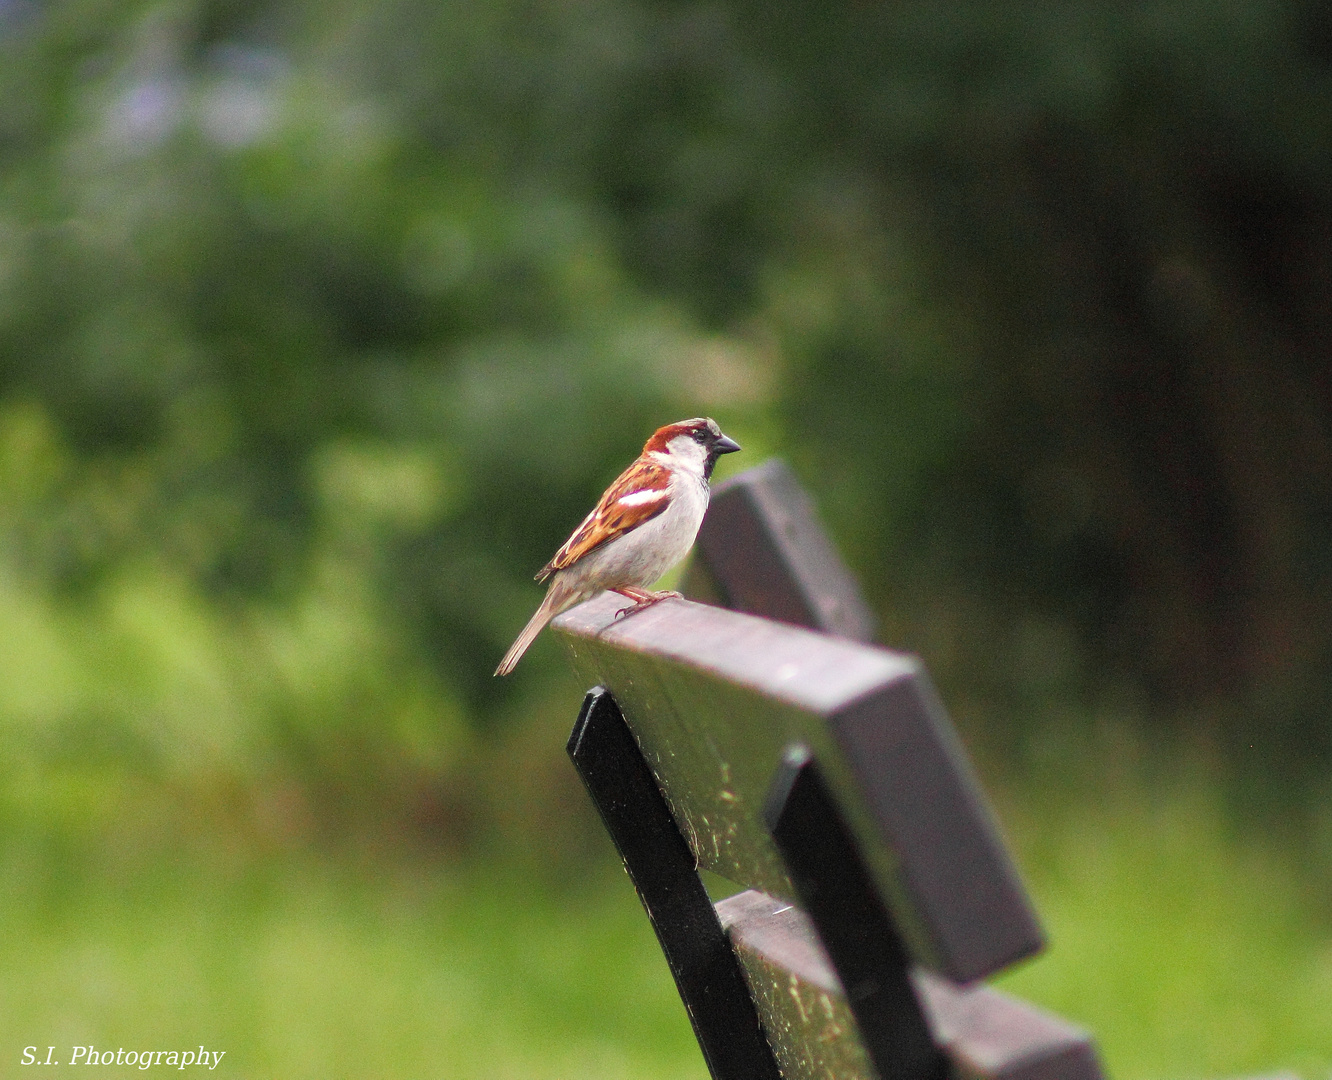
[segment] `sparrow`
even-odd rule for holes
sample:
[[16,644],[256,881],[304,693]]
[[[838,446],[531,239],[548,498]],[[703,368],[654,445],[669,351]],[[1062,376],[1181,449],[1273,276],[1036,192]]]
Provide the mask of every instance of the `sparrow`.
[[660,427],[646,443],[640,456],[611,484],[592,511],[536,576],[538,582],[551,579],[545,598],[497,667],[495,676],[508,675],[541,630],[556,615],[607,589],[636,601],[620,614],[627,614],[679,593],[649,591],[648,587],[686,555],[693,544],[709,502],[709,481],[718,457],[742,449],[709,418],[696,418]]

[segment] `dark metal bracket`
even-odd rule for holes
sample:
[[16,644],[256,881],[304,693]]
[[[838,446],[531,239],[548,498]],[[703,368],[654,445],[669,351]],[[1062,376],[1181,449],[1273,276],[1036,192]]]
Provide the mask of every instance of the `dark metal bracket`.
[[763,814],[793,883],[801,906],[813,923],[844,990],[868,1054],[882,1080],[942,1080],[949,1075],[949,1060],[936,1045],[909,974],[911,962],[892,920],[872,882],[856,844],[808,748],[796,742],[787,751],[776,773]]
[[697,871],[695,860],[617,704],[602,686],[588,692],[566,749],[620,854],[663,950],[713,1080],[781,1080],[777,1063],[765,1038],[741,968]]

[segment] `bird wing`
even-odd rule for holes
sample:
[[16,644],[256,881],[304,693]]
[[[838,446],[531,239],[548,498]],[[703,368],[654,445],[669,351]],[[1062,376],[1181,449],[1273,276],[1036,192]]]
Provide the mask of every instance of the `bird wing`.
[[668,487],[671,474],[668,468],[652,460],[640,457],[623,472],[604,494],[597,505],[554,556],[535,577],[542,582],[552,573],[570,566],[593,550],[624,534],[664,511],[669,503]]

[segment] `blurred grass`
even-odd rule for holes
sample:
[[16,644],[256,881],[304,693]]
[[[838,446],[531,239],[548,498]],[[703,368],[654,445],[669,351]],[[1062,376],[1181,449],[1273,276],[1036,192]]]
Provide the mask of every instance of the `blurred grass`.
[[1038,1002],[1094,1031],[1112,1076],[1133,1080],[1267,1075],[1284,1068],[1308,1078],[1326,1076],[1332,1063],[1332,921],[1327,900],[1312,895],[1310,870],[1289,838],[1266,843],[1259,835],[1237,833],[1216,786],[1196,773],[1164,783],[1101,789],[1097,797],[1025,806],[1012,832],[1051,944],[1048,954],[997,981],[1005,989]]
[[[23,1046],[128,1048],[204,1045],[227,1050],[226,1075],[246,1077],[577,1077],[698,1078],[707,1076],[655,942],[625,876],[611,864],[605,842],[587,865],[557,878],[532,871],[533,862],[446,867],[430,856],[282,853],[258,860],[237,852],[153,861],[137,869],[92,871],[76,860],[66,875],[51,875],[51,852],[8,864],[1,896],[0,1076],[28,1075],[15,1065]],[[1111,1076],[1124,1080],[1258,1075],[1286,1067],[1311,1080],[1332,1067],[1332,921],[1290,836],[1265,840],[1237,822],[1204,772],[1184,770],[1172,777],[1118,776],[1070,797],[1077,784],[1046,785],[1040,799],[1007,784],[999,791],[1001,815],[1051,938],[1048,954],[999,980],[1001,986],[1089,1027],[1097,1036]]]
[[54,1046],[66,1062],[73,1044],[115,1049],[206,1047],[227,1052],[218,1075],[291,1078],[510,1077],[681,1077],[702,1075],[692,1037],[648,927],[627,886],[604,873],[560,902],[516,876],[383,865],[353,869],[331,861],[272,861],[227,878],[206,867],[183,865],[110,887],[96,882],[54,901],[10,880],[3,901],[4,932],[0,960],[7,975],[0,993],[0,1076],[27,1075],[17,1064],[24,1045]]

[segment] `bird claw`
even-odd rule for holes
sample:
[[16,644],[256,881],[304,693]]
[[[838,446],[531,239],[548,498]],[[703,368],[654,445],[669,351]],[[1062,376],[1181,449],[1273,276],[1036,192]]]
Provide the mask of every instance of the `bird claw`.
[[646,595],[629,606],[618,610],[613,619],[613,622],[638,611],[652,606],[664,599],[684,599],[681,593],[672,590],[668,590]]

